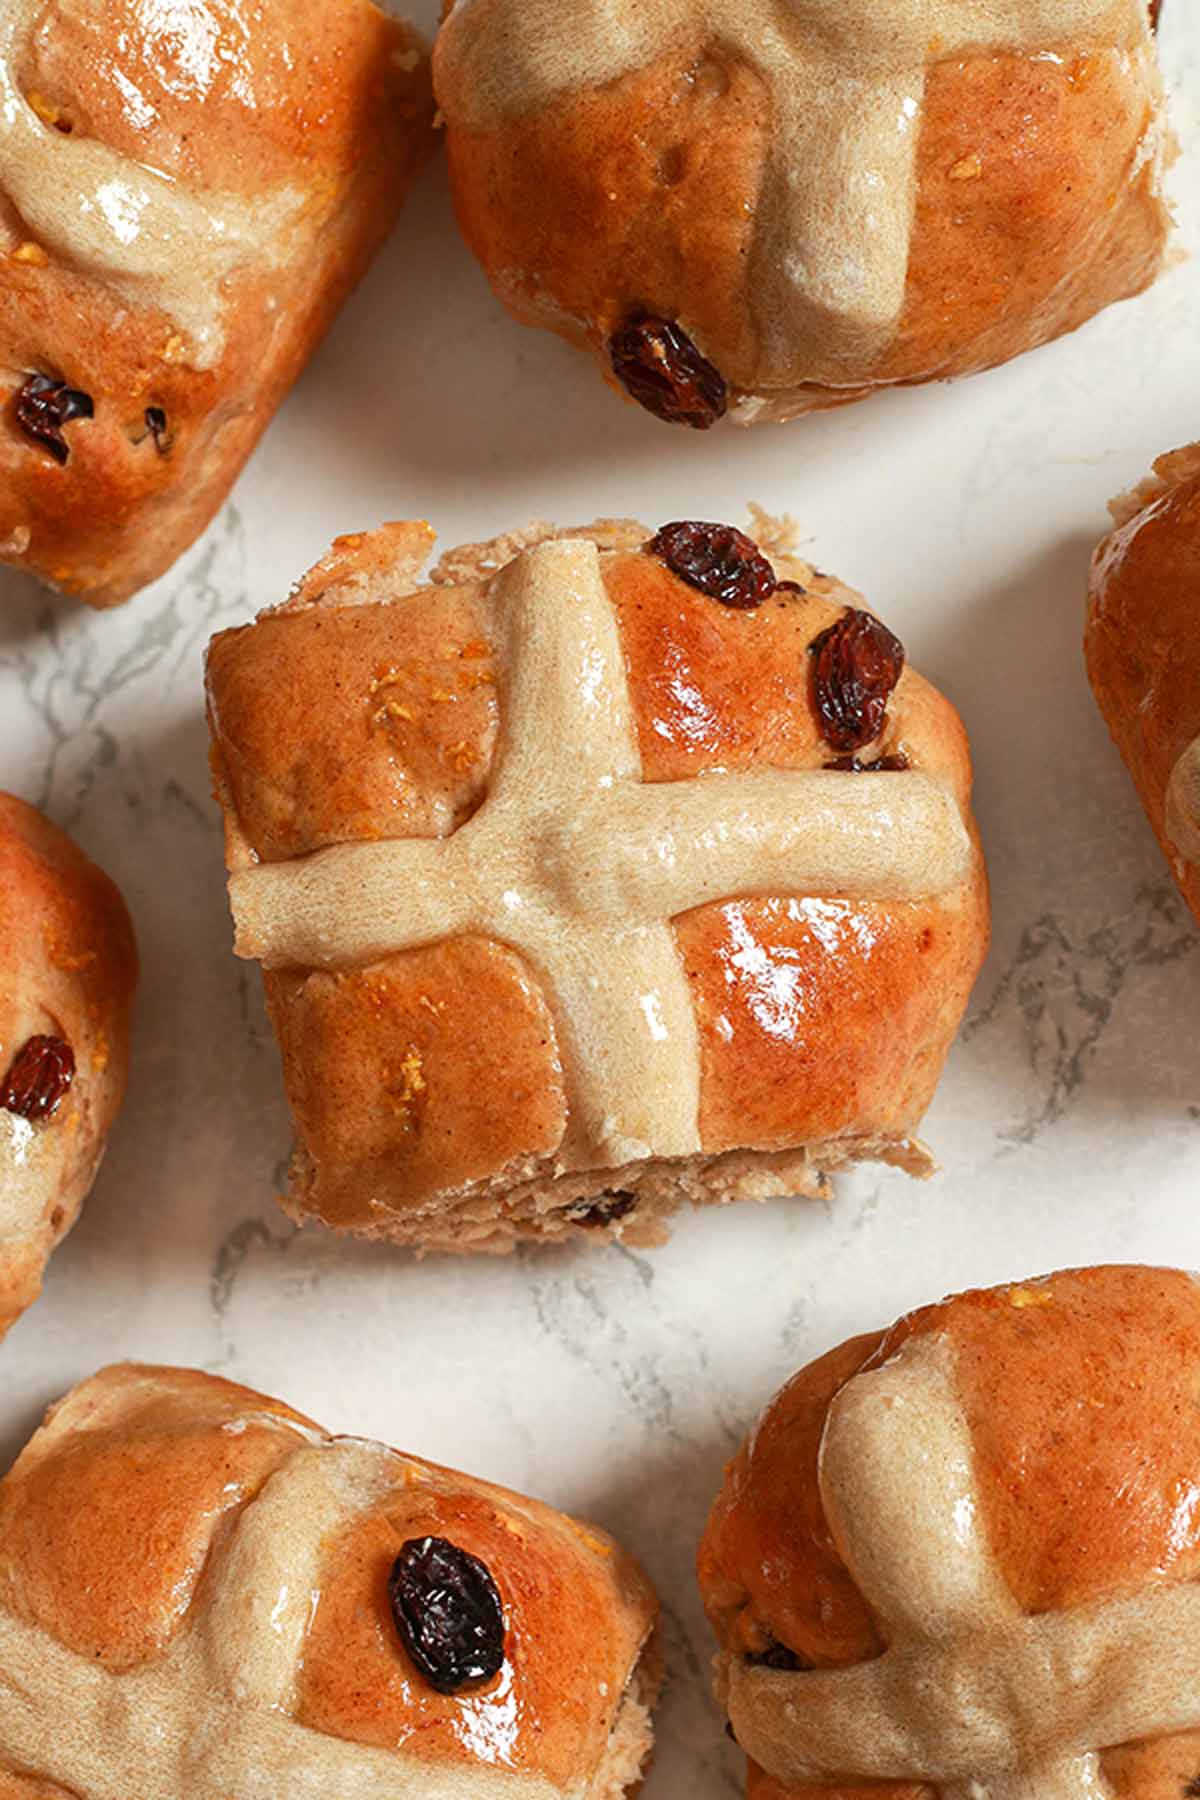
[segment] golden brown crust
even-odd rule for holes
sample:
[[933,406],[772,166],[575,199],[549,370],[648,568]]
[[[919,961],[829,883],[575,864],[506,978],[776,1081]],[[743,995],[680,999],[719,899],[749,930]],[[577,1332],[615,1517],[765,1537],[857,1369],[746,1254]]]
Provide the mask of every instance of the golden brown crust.
[[[532,1500],[451,1471],[363,1443],[356,1450],[375,1473],[349,1498],[346,1518],[330,1532],[301,1508],[274,1515],[299,1581],[309,1580],[303,1557],[314,1550],[318,1558],[292,1702],[285,1709],[300,1727],[355,1745],[396,1752],[402,1792],[415,1757],[420,1765],[508,1769],[544,1777],[560,1792],[589,1792],[656,1621],[656,1599],[639,1568],[608,1535]],[[303,1459],[335,1461],[340,1443],[279,1402],[199,1372],[122,1366],[103,1371],[55,1407],[0,1488],[0,1612],[42,1629],[67,1649],[114,1674],[166,1666],[173,1654],[186,1687],[189,1634],[223,1602],[227,1626],[246,1638],[220,1646],[226,1668],[252,1668],[259,1628],[271,1630],[273,1592],[247,1592],[240,1608],[221,1583],[252,1580],[245,1533]],[[388,1598],[389,1573],[404,1542],[438,1536],[484,1561],[501,1597],[505,1617],[504,1666],[495,1679],[447,1694],[437,1693],[411,1659],[394,1625]],[[206,1700],[254,1707],[253,1691],[224,1695],[216,1680],[212,1692],[178,1700],[197,1711],[185,1723],[202,1746]],[[0,1771],[0,1796],[27,1800],[25,1786]],[[36,1773],[29,1800],[59,1794]],[[120,1772],[119,1743],[113,1743],[111,1776]],[[0,1761],[6,1760],[3,1711],[0,1707]],[[269,1579],[288,1581],[286,1558]],[[637,1772],[626,1758],[622,1788]]]
[[124,1092],[129,1058],[130,1011],[138,968],[129,915],[116,888],[59,829],[32,807],[10,795],[0,794],[0,941],[4,946],[4,965],[0,973],[0,1080],[31,1037],[48,1036],[64,1039],[74,1052],[76,1075],[54,1114],[32,1122],[0,1110],[0,1334],[40,1293],[44,1267],[53,1249],[73,1224],[91,1184]]
[[[201,196],[230,194],[261,206],[263,252],[283,251],[279,266],[242,264],[223,285],[224,347],[213,367],[194,367],[186,331],[151,297],[143,301],[36,242],[0,191],[0,556],[96,606],[114,605],[163,572],[209,522],[273,414],[389,229],[430,144],[428,72],[412,32],[365,1],[212,0],[168,27],[147,0],[49,0],[15,74],[39,117],[71,125],[70,142],[93,139]],[[63,466],[20,429],[14,399],[30,372],[49,375],[91,395],[96,415],[65,426],[70,460]],[[287,235],[272,219],[271,195],[289,195]],[[146,408],[161,408],[167,424],[157,438],[147,427]]]
[[428,1762],[466,1761],[462,1703],[414,1679],[407,1658],[398,1652],[387,1600],[387,1575],[402,1542],[429,1535],[446,1537],[502,1576],[508,1632],[506,1677],[471,1709],[475,1740],[493,1738],[508,1767],[543,1775],[564,1791],[600,1763],[619,1700],[649,1631],[651,1601],[644,1579],[608,1538],[535,1505],[464,1484],[449,1493],[401,1488],[378,1514],[355,1525],[330,1546],[327,1581],[306,1650],[298,1716],[306,1724],[358,1742],[388,1747],[416,1741]]
[[1168,224],[1150,141],[1158,92],[1126,50],[1100,46],[1065,56],[998,55],[939,63],[926,82],[918,156],[916,201],[903,311],[890,344],[864,362],[798,352],[783,366],[771,365],[755,316],[755,211],[774,128],[770,97],[759,74],[703,45],[597,88],[581,90],[491,130],[463,122],[465,103],[444,71],[439,78],[456,208],[463,231],[504,303],[523,321],[549,327],[594,352],[607,372],[609,336],[629,318],[644,311],[678,321],[729,383],[732,406],[747,402],[746,417],[782,418],[862,398],[881,387],[976,372],[1074,329],[1108,304],[1144,290],[1160,269]]
[[466,1189],[526,1157],[549,1156],[561,1139],[567,1112],[552,1020],[538,986],[514,951],[481,938],[461,938],[396,955],[363,971],[266,972],[267,1001],[281,1053],[287,1090],[315,1176],[306,1203],[328,1223],[346,1229],[385,1230],[389,1216],[428,1209],[440,1193]]
[[702,908],[675,921],[675,930],[693,987],[702,1048],[701,1135],[705,1148],[716,1152],[750,1143],[764,1149],[784,1148],[800,1140],[817,1143],[857,1135],[890,1136],[902,1121],[922,1118],[931,1100],[954,1032],[946,1023],[964,1012],[987,932],[987,902],[981,883],[945,898],[904,904],[812,898],[739,901]]
[[[482,799],[497,720],[488,617],[470,589],[429,589],[408,613],[401,639],[390,604],[312,606],[266,615],[250,636],[232,632],[214,639],[209,663],[215,727],[222,750],[222,770],[241,829],[259,857],[272,862],[331,844],[389,836],[440,837],[466,820]],[[324,715],[332,735],[314,736],[312,719]],[[329,705],[328,683],[336,681],[339,704]]]
[[112,1369],[76,1389],[56,1406],[0,1487],[0,1606],[45,1629],[73,1651],[120,1673],[164,1652],[187,1615],[215,1538],[228,1518],[250,1501],[280,1460],[282,1439],[269,1424],[252,1424],[233,1433],[223,1428],[249,1414],[304,1421],[291,1410],[227,1382],[195,1372]]
[[[292,605],[213,640],[207,669],[215,770],[233,870],[354,840],[449,835],[483,802],[496,745],[494,553],[476,553],[481,576],[398,596],[375,541],[348,538]],[[266,982],[301,1147],[288,1206],[342,1227],[438,1243],[438,1203],[480,1204],[479,1221],[493,1218],[503,1190],[534,1184],[522,1235],[597,1228],[563,1215],[574,1194],[549,1195],[565,1114],[562,1066],[552,1013],[535,972],[515,951],[461,939],[352,971],[275,970]],[[987,895],[978,852],[968,881],[933,899],[895,903],[784,896],[702,906],[674,920],[701,1036],[700,1191],[732,1197],[715,1160],[734,1150],[764,1154],[821,1145],[813,1170],[789,1172],[798,1189],[848,1154],[887,1154],[916,1166],[911,1134],[928,1103],[987,943]],[[721,606],[630,543],[630,526],[603,526],[602,576],[620,628],[644,780],[663,783],[717,770],[822,769],[833,759],[812,707],[810,644],[859,597],[785,552],[774,555],[779,576],[798,583],[750,613]],[[964,731],[952,706],[912,669],[904,669],[879,738],[863,756],[898,756],[946,784],[969,819],[970,764]]]
[[[763,1650],[773,1638],[818,1667],[866,1661],[884,1648],[879,1629],[833,1542],[818,1482],[818,1461],[831,1402],[856,1375],[886,1365],[911,1340],[944,1339],[952,1346],[957,1387],[974,1452],[973,1480],[990,1548],[1006,1586],[1025,1613],[1038,1614],[1194,1578],[1200,1563],[1200,1522],[1193,1518],[1200,1431],[1193,1399],[1200,1358],[1200,1288],[1194,1278],[1171,1269],[1104,1267],[1070,1271],[1028,1283],[966,1293],[906,1316],[885,1334],[854,1339],[799,1373],[777,1395],[728,1470],[699,1551],[698,1573],[706,1607],[722,1646],[737,1656]],[[1118,1791],[1143,1796],[1194,1750],[1195,1733],[1105,1754]],[[756,1771],[749,1786],[754,1800],[774,1800],[791,1791]],[[841,1800],[853,1790],[829,1788]]]
[[1200,447],[1194,446],[1158,460],[1155,479],[1115,506],[1122,523],[1097,549],[1092,565],[1085,649],[1089,676],[1095,696],[1178,883],[1193,912],[1200,918],[1200,870],[1171,837],[1165,816],[1169,781],[1179,758],[1200,732],[1200,658],[1195,643],[1197,609],[1200,604]]

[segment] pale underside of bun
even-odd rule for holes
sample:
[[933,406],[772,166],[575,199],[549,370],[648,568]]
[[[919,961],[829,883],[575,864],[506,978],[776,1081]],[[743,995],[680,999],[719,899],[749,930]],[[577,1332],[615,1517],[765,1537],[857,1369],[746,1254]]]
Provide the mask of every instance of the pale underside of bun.
[[[557,1173],[554,1156],[533,1160],[409,1211],[379,1206],[367,1222],[340,1229],[433,1252],[508,1253],[523,1241],[615,1238],[634,1246],[655,1246],[667,1241],[669,1219],[684,1206],[717,1206],[790,1197],[819,1199],[828,1196],[830,1175],[860,1162],[884,1163],[922,1180],[937,1167],[927,1147],[916,1138],[890,1135],[841,1138],[785,1150],[761,1151],[746,1149],[680,1159],[641,1159],[619,1167]],[[290,1191],[281,1204],[300,1223],[320,1214],[316,1171],[302,1144],[296,1144],[290,1168]],[[608,1217],[606,1202],[617,1204]]]

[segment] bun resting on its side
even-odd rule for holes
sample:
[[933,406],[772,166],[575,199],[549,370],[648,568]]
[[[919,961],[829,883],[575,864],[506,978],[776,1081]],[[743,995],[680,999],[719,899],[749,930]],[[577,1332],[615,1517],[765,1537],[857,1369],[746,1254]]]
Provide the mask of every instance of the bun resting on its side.
[[32,806],[0,792],[0,1149],[0,1335],[38,1296],[47,1259],[75,1221],[93,1181],[125,1089],[129,1055],[130,1010],[138,971],[130,916],[115,886],[64,834]]
[[97,607],[117,604],[165,571],[209,523],[270,419],[394,222],[408,185],[432,144],[428,62],[412,30],[365,0],[200,0],[165,8],[153,0],[6,0],[0,12],[0,558]]
[[827,1171],[869,1157],[925,1174],[931,1159],[915,1137],[987,945],[987,891],[970,809],[967,740],[952,705],[906,664],[902,645],[850,590],[790,554],[760,515],[758,543],[728,525],[678,520],[654,534],[627,520],[560,532],[544,525],[450,554],[421,582],[433,534],[417,523],[341,540],[283,607],[213,640],[208,657],[209,708],[239,953],[261,960],[298,1137],[287,1206],[298,1216],[431,1249],[509,1249],[519,1238],[656,1241],[679,1204],[820,1192]]
[[1085,647],[1092,689],[1183,895],[1200,918],[1200,445],[1192,445],[1158,458],[1153,475],[1111,506],[1118,527],[1099,545],[1092,562]]
[[748,1758],[750,1800],[832,1800],[1021,1793],[1065,1800],[1183,1800],[1200,1771],[1200,1517],[1200,1416],[1194,1399],[1200,1368],[1200,1285],[1187,1273],[1140,1267],[1097,1267],[957,1296],[831,1351],[785,1384],[729,1467],[699,1551],[699,1585],[720,1646],[717,1691]]
[[320,1800],[619,1800],[636,1785],[651,1743],[650,1708],[657,1690],[654,1594],[637,1566],[608,1535],[537,1502],[361,1439],[333,1438],[283,1404],[200,1372],[124,1365],[103,1371],[56,1406],[0,1487],[0,1771],[1,1800],[125,1800],[263,1800],[264,1795]]
[[445,122],[454,198],[462,229],[503,302],[523,321],[549,327],[595,355],[611,381],[662,419],[704,429],[728,412],[737,423],[779,419],[860,399],[881,388],[977,372],[1074,329],[1106,305],[1146,288],[1160,268],[1169,221],[1159,184],[1169,142],[1146,0],[1007,0],[983,7],[958,0],[732,0],[453,0],[434,50],[435,87]]

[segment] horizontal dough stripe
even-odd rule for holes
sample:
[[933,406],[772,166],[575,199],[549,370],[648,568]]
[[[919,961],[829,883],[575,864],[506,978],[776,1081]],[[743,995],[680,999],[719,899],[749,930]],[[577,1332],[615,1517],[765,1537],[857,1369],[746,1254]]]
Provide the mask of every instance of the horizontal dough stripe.
[[1096,1753],[1121,1744],[1200,1728],[1200,1584],[1166,1586],[1076,1609],[1026,1616],[1007,1589],[985,1532],[976,1492],[971,1434],[957,1393],[952,1344],[945,1337],[910,1339],[886,1365],[849,1381],[830,1407],[821,1450],[820,1488],[833,1535],[852,1575],[882,1623],[888,1650],[874,1661],[836,1669],[789,1673],[726,1660],[721,1676],[733,1728],[742,1747],[784,1785],[840,1780],[899,1780],[1048,1800],[1093,1800],[1101,1792]]
[[693,1002],[669,920],[699,904],[761,893],[914,900],[948,892],[968,879],[974,858],[970,836],[950,788],[925,774],[763,770],[644,784],[618,626],[593,542],[558,538],[528,550],[496,577],[501,728],[489,792],[478,812],[449,838],[341,845],[290,861],[241,869],[229,880],[239,953],[274,967],[347,968],[461,934],[478,932],[521,951],[545,987],[558,1029],[569,1099],[568,1137],[560,1153],[565,1166],[614,1166],[651,1156],[685,1156],[699,1151],[700,1064]]
[[[925,774],[860,773],[851,780],[836,772],[767,770],[635,787],[619,797],[581,800],[581,809],[538,843],[532,872],[548,909],[618,924],[677,916],[702,904],[764,894],[881,900],[930,898],[953,889],[970,876],[971,844],[954,797],[944,784]],[[238,928],[237,953],[276,966],[343,967],[476,930],[514,941],[519,928],[504,905],[509,860],[489,805],[449,838],[335,846],[287,863],[260,865],[237,872],[229,881]]]
[[567,1800],[562,1790],[540,1777],[492,1770],[483,1766],[425,1762],[405,1753],[361,1746],[312,1731],[279,1712],[212,1693],[179,1656],[125,1675],[115,1675],[68,1651],[48,1635],[9,1616],[0,1616],[0,1764],[60,1784],[87,1800],[247,1800],[557,1800]]

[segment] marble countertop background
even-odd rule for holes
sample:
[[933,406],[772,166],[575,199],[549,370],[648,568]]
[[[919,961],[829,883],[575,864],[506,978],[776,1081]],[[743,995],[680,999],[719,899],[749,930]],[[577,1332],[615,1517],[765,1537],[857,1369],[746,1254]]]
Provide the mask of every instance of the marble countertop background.
[[[1200,12],[1167,0],[1161,34],[1183,157],[1172,176],[1182,257],[1150,295],[1110,311],[1074,337],[972,381],[894,395],[784,428],[673,435],[611,398],[586,359],[503,316],[455,233],[440,167],[426,176],[387,251],[284,410],[217,524],[172,575],[118,613],[94,616],[9,575],[0,577],[0,783],[44,807],[121,883],[136,920],[144,964],[131,1092],[78,1229],[54,1258],[45,1296],[4,1344],[0,1455],[6,1464],[51,1399],[102,1362],[124,1357],[193,1363],[277,1393],[335,1429],[377,1436],[601,1520],[641,1555],[660,1588],[669,1620],[671,1678],[647,1800],[737,1792],[742,1771],[707,1697],[709,1642],[694,1590],[690,1559],[724,1462],[779,1381],[829,1345],[949,1290],[1106,1258],[1200,1265],[1200,934],[1178,897],[1086,686],[1080,647],[1087,556],[1107,525],[1106,499],[1144,476],[1154,455],[1200,435]],[[338,532],[425,515],[449,545],[541,516],[570,522],[607,514],[743,518],[748,500],[797,517],[808,554],[864,591],[962,711],[972,737],[995,907],[994,947],[925,1130],[942,1168],[926,1185],[870,1169],[841,1180],[835,1198],[684,1217],[662,1251],[531,1252],[473,1263],[410,1257],[290,1225],[274,1205],[290,1134],[256,970],[232,959],[217,814],[209,794],[200,661],[208,636],[277,600]]]

